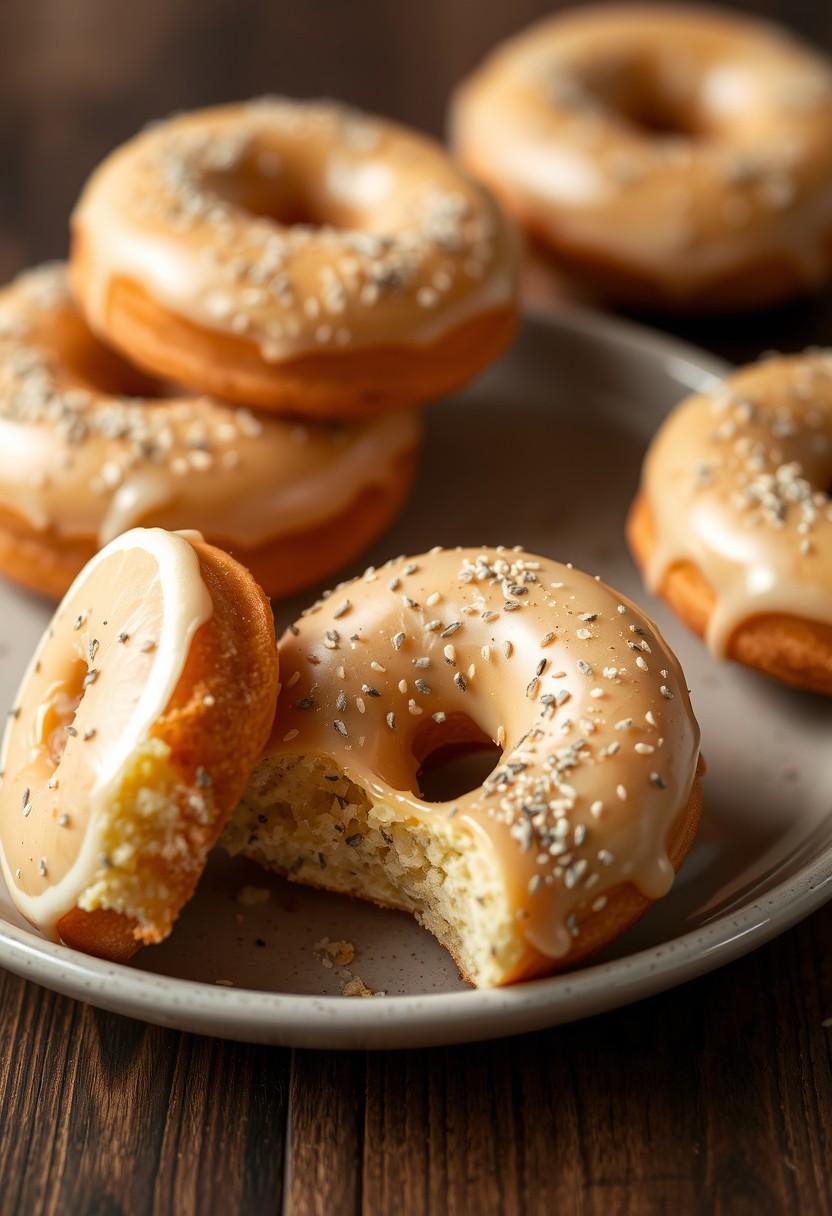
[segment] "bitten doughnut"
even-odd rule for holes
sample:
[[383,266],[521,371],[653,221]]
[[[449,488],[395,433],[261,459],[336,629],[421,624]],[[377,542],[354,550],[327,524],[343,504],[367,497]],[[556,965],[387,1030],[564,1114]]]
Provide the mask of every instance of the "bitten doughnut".
[[227,555],[203,543],[197,533],[175,534],[156,529],[135,529],[119,537],[89,563],[61,603],[34,656],[15,701],[3,741],[0,793],[0,866],[12,900],[23,915],[49,937],[103,958],[126,960],[140,945],[164,938],[196,884],[208,853],[235,803],[272,723],[277,685],[277,655],[270,606],[250,575]]
[[402,505],[412,481],[421,427],[412,410],[352,423],[305,426],[226,405],[214,399],[190,397],[140,373],[102,345],[89,330],[67,292],[65,268],[56,264],[25,275],[0,292],[0,571],[42,594],[60,597],[94,551],[120,533],[138,524],[198,528],[213,542],[237,555],[272,596],[285,594],[317,581],[351,559],[390,522]]
[[[451,951],[462,973],[479,986],[499,985],[573,965],[620,934],[669,888],[696,832],[700,812],[699,735],[680,665],[645,616],[610,587],[569,567],[513,549],[460,549],[395,560],[334,591],[287,631],[280,644],[282,686],[273,736],[224,835],[225,846],[301,882],[411,911]],[[436,750],[494,742],[503,754],[483,785],[449,802],[428,802],[420,795],[419,770]]]
[[828,62],[775,26],[727,11],[672,5],[621,4],[582,8],[548,18],[497,49],[455,94],[451,119],[453,142],[464,163],[492,186],[533,237],[554,256],[554,264],[608,296],[638,306],[690,309],[760,308],[824,282],[832,272],[832,78]]
[[150,371],[240,404],[327,417],[364,415],[435,397],[467,381],[503,349],[515,329],[515,244],[506,221],[486,190],[466,177],[436,143],[403,128],[330,103],[267,99],[192,113],[152,127],[112,154],[91,177],[73,216],[72,274],[76,291],[94,331]]
[[668,417],[649,449],[628,527],[630,544],[650,589],[662,595],[718,657],[735,659],[792,684],[832,695],[832,351],[819,351],[797,356],[769,358],[736,372],[710,391],[689,397]]

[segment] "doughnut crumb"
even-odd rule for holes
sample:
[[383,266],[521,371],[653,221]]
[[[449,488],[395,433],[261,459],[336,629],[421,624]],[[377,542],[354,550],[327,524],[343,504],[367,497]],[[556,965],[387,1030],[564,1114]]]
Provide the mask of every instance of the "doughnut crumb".
[[[222,844],[233,856],[241,853],[289,879],[312,885],[325,885],[328,889],[412,913],[449,950],[463,975],[479,986],[494,986],[516,965],[523,950],[512,924],[506,892],[493,852],[482,846],[471,829],[457,819],[441,817],[428,824],[353,783],[326,758],[311,756],[265,757],[256,768],[224,834]],[[326,957],[345,943],[318,943]],[[367,995],[356,991],[344,995]]]
[[89,912],[102,909],[118,912],[135,922],[135,936],[144,943],[159,942],[169,933],[175,919],[175,889],[192,886],[206,861],[205,832],[214,815],[210,790],[192,789],[183,784],[181,772],[173,766],[169,745],[153,737],[137,747],[102,815],[100,831],[101,861],[93,880],[79,896],[78,907]]

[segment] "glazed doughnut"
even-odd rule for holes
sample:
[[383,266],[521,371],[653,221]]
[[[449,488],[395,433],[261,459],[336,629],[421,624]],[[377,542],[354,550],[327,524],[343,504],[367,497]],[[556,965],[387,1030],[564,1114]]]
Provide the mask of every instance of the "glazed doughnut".
[[136,371],[94,338],[68,294],[64,267],[55,264],[27,274],[0,292],[0,571],[42,594],[60,597],[97,548],[136,524],[195,528],[242,560],[270,595],[285,595],[324,577],[356,555],[396,515],[412,483],[421,424],[412,410],[348,424],[306,426],[229,406],[210,398],[186,397]]
[[769,358],[735,373],[711,391],[689,397],[669,416],[650,446],[628,527],[630,545],[651,590],[662,595],[689,626],[705,638],[716,656],[734,659],[795,685],[832,695],[832,502],[832,351],[819,351],[797,356]]
[[616,300],[639,306],[690,309],[758,308],[823,283],[832,273],[832,78],[828,62],[775,26],[727,11],[672,5],[620,5],[583,8],[546,19],[499,48],[459,89],[452,104],[452,140],[464,163],[492,186],[530,234],[554,256],[555,265]]
[[135,529],[119,537],[90,561],[56,611],[23,680],[3,738],[0,795],[0,868],[17,909],[47,936],[98,956],[124,961],[143,943],[157,942],[167,934],[201,874],[207,854],[234,805],[272,724],[277,686],[277,660],[273,621],[268,602],[249,574],[229,556],[203,543],[197,533],[175,534],[156,529]]
[[501,352],[515,329],[515,243],[506,221],[486,190],[468,179],[437,144],[408,130],[331,103],[267,99],[192,113],[152,127],[107,158],[85,188],[73,218],[72,270],[75,289],[94,331],[149,371],[244,405],[331,417],[365,415],[436,397],[465,382]]
[[[340,588],[309,610],[280,640],[281,687],[274,733],[222,840],[231,853],[241,853],[295,880],[412,912],[451,952],[464,976],[479,986],[500,985],[573,965],[617,937],[668,889],[695,836],[700,813],[699,734],[679,664],[646,616],[611,588],[569,567],[513,549],[458,549],[396,560]],[[483,785],[449,802],[427,802],[420,794],[420,768],[437,749],[492,742],[503,754]]]

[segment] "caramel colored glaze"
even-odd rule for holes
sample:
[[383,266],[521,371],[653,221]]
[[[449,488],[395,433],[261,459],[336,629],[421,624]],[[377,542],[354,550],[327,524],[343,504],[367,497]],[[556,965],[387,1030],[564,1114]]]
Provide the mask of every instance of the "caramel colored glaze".
[[626,4],[591,8],[550,17],[502,46],[460,87],[452,103],[452,141],[466,164],[492,186],[526,229],[549,247],[566,269],[596,284],[604,293],[639,305],[690,308],[760,307],[825,281],[832,269],[829,244],[832,227],[832,75],[828,62],[768,23],[711,9]]
[[[521,289],[526,306],[550,307],[562,304],[563,298],[598,307],[610,302],[619,302],[632,308],[679,313],[711,312],[726,313],[739,309],[763,309],[805,292],[807,279],[799,263],[788,253],[771,254],[761,250],[757,256],[740,265],[728,266],[691,288],[684,296],[670,295],[651,273],[632,265],[629,259],[612,259],[589,247],[552,250],[544,234],[540,234],[531,219],[526,226],[533,243],[545,249],[545,255],[538,259],[535,279],[529,284],[527,275]],[[822,235],[825,263],[832,267],[832,220]]]
[[[508,346],[518,327],[515,307],[504,308],[469,319],[435,342],[424,346],[393,345],[300,355],[277,365],[264,365],[255,346],[247,339],[206,329],[168,311],[140,286],[123,278],[113,282],[108,313],[108,340],[155,373],[206,390],[224,399],[311,420],[358,420],[432,400],[461,387]],[[74,282],[84,284],[80,257],[73,256]]]
[[[571,944],[567,954],[555,960],[530,945],[514,970],[503,977],[501,983],[511,984],[548,975],[580,965],[607,946],[638,921],[650,907],[653,900],[642,893],[632,881],[626,879],[605,893],[603,905],[600,899],[589,901],[577,911],[570,928]],[[667,856],[675,874],[679,870],[694,842],[700,823],[703,805],[702,782],[706,765],[700,756],[689,799],[669,829],[666,842]]]
[[[503,343],[516,310],[516,247],[509,225],[486,190],[466,177],[437,144],[405,129],[331,103],[267,99],[183,115],[150,128],[111,155],[92,176],[73,216],[73,269],[76,287],[92,327],[116,342],[130,342],[133,357],[157,366],[175,358],[176,341],[146,323],[147,300],[184,328],[193,355],[182,364],[182,375],[200,381],[199,354],[211,337],[225,340],[225,358],[210,361],[206,376],[226,366],[223,396],[265,406],[286,406],[285,368],[294,369],[303,390],[317,378],[350,377],[350,355],[361,351],[408,352],[415,367],[456,330],[488,315],[499,318]],[[398,401],[414,400],[419,387],[401,380]],[[313,361],[327,355],[321,370]],[[327,361],[341,371],[327,373]],[[269,396],[269,368],[275,381]]]
[[[0,293],[0,527],[57,551],[66,546],[73,575],[92,550],[139,522],[168,528],[197,527],[210,537],[240,551],[253,552],[338,524],[363,497],[378,490],[381,502],[400,502],[402,470],[410,465],[420,437],[420,420],[411,412],[390,414],[378,420],[347,425],[310,426],[260,415],[207,398],[171,396],[172,390],[134,370],[100,344],[87,327],[68,294],[64,267],[56,264],[25,275]],[[286,580],[278,578],[269,591],[286,591]],[[62,567],[61,552],[55,552],[54,566]],[[380,527],[391,514],[380,511]]]
[[[413,452],[398,457],[390,472],[389,482],[365,488],[340,516],[304,530],[282,535],[249,549],[224,536],[212,537],[212,541],[243,564],[270,597],[281,597],[293,594],[323,579],[361,553],[400,512],[412,487],[417,461]],[[59,599],[98,548],[94,541],[64,539],[56,530],[35,530],[17,515],[0,509],[0,573],[43,596]]]
[[651,589],[663,593],[719,657],[733,657],[798,684],[832,691],[832,506],[828,492],[832,479],[832,353],[812,352],[799,356],[769,358],[735,373],[711,392],[691,396],[670,415],[654,439],[643,466],[641,494],[630,517],[630,540]]
[[[207,852],[239,796],[254,757],[271,725],[277,677],[273,625],[267,602],[246,571],[193,533],[173,534],[157,529],[138,529],[121,536],[92,560],[61,603],[25,674],[3,739],[0,796],[0,866],[15,906],[44,933],[106,957],[125,958],[142,942],[162,937],[197,881]],[[152,829],[146,855],[136,855],[136,824],[124,822],[120,842],[105,851],[102,833],[112,799],[122,797],[122,782],[131,774],[137,751],[157,739],[163,744],[176,773],[176,802],[164,810],[175,819]],[[133,865],[163,892],[164,914],[144,923],[130,908],[84,905],[84,895],[107,873],[132,872]]]
[[[832,625],[774,612],[748,618],[736,627],[727,641],[725,656],[793,685],[816,692],[832,694]],[[716,593],[697,567],[687,560],[670,565],[657,590],[688,626],[701,637],[705,636],[716,599]],[[655,548],[656,528],[652,512],[643,495],[639,495],[633,505],[627,523],[628,540],[636,560],[643,569],[649,567]]]
[[[459,549],[396,560],[336,589],[288,630],[280,643],[282,689],[269,754],[326,757],[363,789],[427,823],[445,815],[492,846],[528,947],[527,960],[563,958],[574,950],[581,923],[602,912],[612,892],[633,914],[667,891],[698,821],[699,799],[695,787],[700,738],[679,664],[649,620],[631,603],[598,580],[548,559],[506,549]],[[419,764],[436,747],[485,735],[502,749],[502,759],[483,785],[450,803],[426,803],[418,794]]]

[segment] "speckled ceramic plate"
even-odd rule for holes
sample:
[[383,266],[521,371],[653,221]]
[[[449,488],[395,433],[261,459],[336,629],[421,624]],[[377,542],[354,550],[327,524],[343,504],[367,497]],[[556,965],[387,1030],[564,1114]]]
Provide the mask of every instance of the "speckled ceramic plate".
[[[165,1025],[241,1039],[311,1047],[394,1047],[458,1042],[530,1030],[606,1010],[682,982],[729,961],[794,924],[832,895],[832,702],[787,690],[739,668],[717,664],[662,606],[645,596],[624,546],[622,528],[645,446],[664,414],[681,396],[723,370],[715,359],[644,330],[590,314],[574,313],[528,322],[512,353],[465,393],[432,409],[422,475],[409,509],[367,560],[444,544],[517,543],[599,573],[651,610],[686,667],[709,766],[702,830],[671,894],[592,965],[569,975],[486,993],[464,987],[444,951],[408,917],[269,879],[253,866],[214,856],[194,900],[165,944],[142,951],[131,966],[113,966],[44,941],[20,920],[0,885],[0,965],[95,1005]],[[0,699],[8,705],[49,608],[6,586],[0,590]],[[355,959],[346,966],[324,967],[314,947],[323,937],[354,943]],[[340,995],[351,976],[386,994],[363,1000]],[[269,892],[261,903],[240,902],[246,885]],[[311,595],[278,608],[285,624]]]

